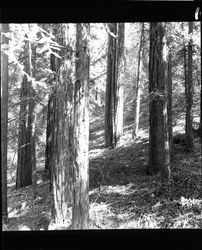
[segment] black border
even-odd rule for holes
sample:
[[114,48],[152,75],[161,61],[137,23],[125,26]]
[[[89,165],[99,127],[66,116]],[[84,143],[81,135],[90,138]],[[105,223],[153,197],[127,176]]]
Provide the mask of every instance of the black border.
[[57,231],[49,231],[45,232],[41,231],[37,232],[3,232],[3,249],[58,249],[56,250],[65,249],[115,249],[143,249],[180,250],[188,249],[191,250],[201,250],[202,248],[201,240],[202,230],[182,229],[171,230],[167,229],[163,230],[155,229],[127,230],[87,230]]
[[[51,3],[51,1],[38,3],[35,1],[29,1],[24,2],[16,1],[12,2],[7,0],[1,4],[0,22],[16,23],[41,22],[46,23],[69,22],[133,22],[170,21],[195,21],[194,17],[196,9],[199,5],[199,1],[195,2],[191,1],[163,2],[134,1],[106,0],[98,0],[93,2],[87,1],[80,2],[71,0],[63,4],[57,1]],[[202,229],[190,230],[185,229],[165,230],[155,229],[157,230],[145,229],[137,230],[93,230],[65,231],[13,232],[2,232],[2,249],[58,249],[100,249],[144,249],[148,250],[152,249],[181,250],[187,249],[196,250],[202,250],[202,243],[201,239]]]
[[33,1],[27,1],[26,4],[22,2],[16,1],[11,5],[9,0],[1,6],[1,22],[17,23],[28,22],[56,23],[63,22],[130,22],[136,22],[167,21],[194,21],[196,8],[199,7],[199,2],[189,1],[142,1],[126,0],[128,1],[112,0],[107,1],[105,0],[85,1],[80,2],[73,0],[66,0],[62,5],[58,0],[47,3],[42,0],[41,1],[40,5],[34,4]]

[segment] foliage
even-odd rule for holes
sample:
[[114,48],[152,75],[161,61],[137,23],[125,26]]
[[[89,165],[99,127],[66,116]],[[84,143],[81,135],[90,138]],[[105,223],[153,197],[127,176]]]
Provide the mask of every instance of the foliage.
[[[171,51],[172,59],[173,105],[173,133],[178,135],[173,139],[181,142],[174,145],[174,161],[172,167],[172,181],[169,187],[169,192],[164,194],[158,183],[158,176],[148,176],[146,172],[148,140],[148,106],[149,102],[148,93],[149,41],[149,23],[145,23],[145,35],[141,84],[142,91],[140,125],[140,138],[135,142],[131,139],[133,116],[133,101],[134,87],[137,75],[138,50],[139,46],[141,27],[140,23],[125,23],[125,73],[123,81],[124,85],[124,129],[123,146],[112,150],[103,149],[104,143],[103,122],[105,89],[106,85],[107,45],[107,34],[106,24],[100,23],[91,23],[90,56],[90,133],[90,228],[201,228],[201,200],[199,196],[200,170],[200,144],[197,136],[194,140],[194,152],[190,155],[184,151],[183,138],[185,115],[185,94],[183,60],[183,47],[187,46],[189,39],[187,22],[167,22],[166,32],[168,51]],[[8,226],[4,225],[4,230],[47,230],[51,212],[51,201],[49,191],[49,180],[42,178],[44,166],[44,155],[46,139],[46,120],[48,96],[54,83],[54,73],[50,68],[50,56],[59,57],[61,47],[56,41],[54,30],[57,24],[19,24],[9,23],[10,32],[6,35],[9,39],[9,47],[2,46],[0,50],[9,55],[8,145],[8,183],[9,221]],[[32,187],[25,188],[14,192],[14,185],[17,158],[18,130],[20,120],[19,113],[21,83],[24,73],[23,56],[25,41],[29,41],[36,49],[36,56],[35,60],[36,66],[33,82],[36,94],[37,171],[38,178],[37,189],[37,197],[36,201],[31,200]],[[199,122],[199,110],[201,83],[201,65],[200,22],[194,22],[193,43],[193,76],[194,98],[193,112],[194,122]],[[75,46],[75,24],[67,24],[69,31],[69,42]]]

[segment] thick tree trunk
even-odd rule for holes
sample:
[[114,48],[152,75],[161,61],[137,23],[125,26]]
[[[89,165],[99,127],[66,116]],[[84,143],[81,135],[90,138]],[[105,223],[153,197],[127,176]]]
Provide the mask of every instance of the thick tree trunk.
[[[7,137],[8,115],[8,55],[6,55],[2,50],[1,52],[1,85],[2,89],[1,96],[1,165],[2,187],[2,217],[5,222],[6,222],[8,217],[7,204]],[[9,32],[9,25],[5,23],[6,24],[1,24],[1,29],[2,33],[1,44],[4,45],[8,45],[8,40],[3,33],[5,33]]]
[[[52,176],[51,172],[53,167],[54,149],[55,142],[54,141],[54,136],[55,116],[55,99],[56,93],[55,88],[52,83],[52,81],[51,80],[50,84],[52,88],[50,95],[49,93],[48,105],[47,116],[46,135],[46,143],[45,162],[45,170],[48,174],[50,179],[50,192],[52,189]],[[56,81],[57,77],[58,68],[56,68],[56,59],[55,55],[51,54],[50,61],[50,68],[54,74],[54,79],[52,80]],[[56,31],[55,36],[57,36],[57,32]]]
[[77,54],[76,69],[76,78],[74,98],[74,151],[73,155],[74,157],[73,169],[74,173],[73,188],[73,200],[72,223],[72,229],[88,229],[89,211],[89,198],[88,194],[89,190],[89,174],[88,170],[89,164],[88,158],[89,136],[89,98],[88,94],[89,90],[89,44],[90,25],[88,24],[78,23],[76,30],[76,48]]
[[[18,163],[17,170],[16,189],[18,189],[22,187],[27,186],[32,184],[32,166],[30,162],[30,152],[31,154],[30,145],[30,136],[28,136],[28,130],[27,126],[30,122],[31,121],[28,122],[29,107],[30,97],[29,91],[30,85],[27,75],[24,75],[22,83],[21,92],[20,116],[19,119],[19,128],[18,149]],[[25,67],[25,71],[29,76],[30,74],[30,62],[29,45],[29,41],[28,43],[26,40],[24,49],[25,57],[25,61],[24,63]]]
[[139,50],[138,55],[137,75],[137,79],[135,89],[135,96],[134,100],[135,106],[134,104],[135,108],[134,125],[132,136],[135,140],[138,136],[139,123],[140,109],[141,91],[141,87],[139,83],[140,83],[141,79],[141,75],[142,59],[142,51],[144,35],[144,23],[142,23],[141,31],[140,42]]
[[[193,98],[193,91],[192,72],[192,66],[193,62],[192,57],[192,42],[193,44],[192,38],[191,38],[188,45],[188,69],[186,93],[186,146],[187,150],[192,150],[193,148],[193,131],[192,126],[193,116],[192,112]],[[189,34],[192,35],[193,31],[193,22],[189,22]]]
[[[34,109],[35,105],[34,94],[34,90],[31,82],[25,73],[22,83],[21,92],[21,97],[19,126],[18,157],[17,175],[16,182],[16,190],[22,187],[27,186],[32,184],[33,169],[35,173],[36,166],[35,145],[35,116]],[[24,51],[25,55],[25,71],[30,77],[32,74],[32,64],[31,59],[32,55],[30,42],[25,41],[25,47]]]
[[26,136],[27,128],[26,130],[27,112],[27,77],[28,76],[24,75],[21,88],[21,101],[20,105],[19,122],[18,142],[18,161],[17,168],[16,185],[16,189],[26,186],[31,184],[28,168],[26,165],[27,153]]
[[[58,78],[56,79],[55,100],[55,109],[54,114],[51,115],[54,122],[54,134],[51,126],[50,137],[54,136],[53,140],[54,144],[51,152],[52,152],[51,174],[53,189],[52,223],[57,225],[58,229],[66,228],[70,227],[71,221],[71,216],[70,209],[72,201],[72,173],[73,141],[73,94],[72,71],[72,54],[70,50],[61,50],[60,55],[62,59],[61,62],[57,61],[60,66],[58,69]],[[60,24],[58,28],[63,37],[59,39],[60,45],[68,47],[66,43],[67,37],[67,29],[66,25]]]
[[152,174],[160,172],[162,180],[167,182],[170,176],[170,166],[169,147],[169,143],[167,121],[167,102],[166,91],[167,72],[166,53],[166,49],[165,32],[163,23],[150,23],[150,43],[149,66],[149,91],[150,95],[149,114],[149,172]]
[[118,145],[121,143],[121,139],[123,132],[123,85],[122,81],[123,69],[124,42],[124,23],[112,23],[108,24],[109,29],[108,42],[107,72],[106,94],[105,99],[105,147],[113,147]]
[[[114,106],[114,92],[115,82],[114,84],[115,78],[115,61],[116,53],[115,48],[116,42],[114,37],[110,34],[108,34],[108,45],[107,66],[107,74],[106,85],[105,106],[105,147],[113,147],[114,141],[113,142],[114,136],[114,120],[113,116],[114,114],[113,110]],[[116,23],[110,23],[108,25],[110,32],[116,35]]]
[[[53,186],[52,179],[52,171],[54,163],[54,153],[55,143],[54,138],[55,138],[54,134],[55,130],[55,124],[56,96],[56,88],[57,87],[53,86],[53,82],[56,82],[58,78],[59,68],[60,63],[58,58],[53,54],[51,54],[50,59],[50,68],[54,74],[54,78],[50,81],[51,89],[52,87],[51,92],[49,95],[48,103],[46,133],[46,141],[45,162],[45,169],[46,173],[48,173],[50,180],[50,190],[51,192]],[[54,32],[57,42],[62,43],[64,42],[57,38],[58,34],[58,32],[60,29],[60,24],[56,25],[55,24]],[[54,52],[58,53],[59,52],[54,50]]]
[[123,63],[124,49],[124,37],[125,27],[124,23],[119,23],[118,25],[118,29],[117,36],[118,34],[117,49],[117,54],[116,63],[117,63],[115,75],[115,80],[114,99],[114,112],[115,122],[114,131],[115,129],[114,138],[114,145],[116,146],[120,144],[121,144],[121,140],[123,133],[123,75],[124,67]]

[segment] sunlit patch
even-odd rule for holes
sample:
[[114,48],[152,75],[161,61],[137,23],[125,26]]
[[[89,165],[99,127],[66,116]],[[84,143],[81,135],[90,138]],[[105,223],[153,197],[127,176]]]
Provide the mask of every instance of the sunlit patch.
[[109,206],[110,205],[108,205],[104,203],[96,204],[98,203],[91,203],[90,206],[89,213],[90,223],[92,228],[97,229],[95,228],[100,229],[100,228],[105,229],[109,228],[109,225],[112,229],[113,220],[109,219],[114,216],[114,214],[111,210]]
[[188,212],[184,214],[181,214],[177,217],[174,219],[174,222],[172,228],[201,228],[202,222],[202,214],[197,216],[195,215],[191,212]]
[[8,213],[8,218],[19,217],[19,210],[15,208],[14,210],[13,208],[12,212],[10,208],[9,210],[10,210]]
[[155,213],[151,214],[146,214],[144,215],[140,218],[127,220],[119,225],[119,229],[130,229],[147,228],[151,228],[149,229],[155,228],[159,228],[159,222],[164,219],[163,218],[162,216],[160,217],[156,217],[158,216]]
[[102,193],[111,194],[117,193],[118,194],[122,195],[126,195],[134,193],[137,190],[132,189],[133,185],[134,184],[130,183],[127,185],[118,185],[110,186],[112,185],[106,186],[102,186],[101,189]]
[[180,202],[183,208],[183,206],[191,207],[194,206],[199,206],[202,210],[202,200],[196,199],[192,198],[194,199],[189,198],[191,199],[184,198],[186,197],[181,197]]
[[41,179],[37,181],[37,184],[40,184],[44,181]]
[[19,231],[31,231],[31,230],[28,226],[24,225],[20,226],[18,228]]

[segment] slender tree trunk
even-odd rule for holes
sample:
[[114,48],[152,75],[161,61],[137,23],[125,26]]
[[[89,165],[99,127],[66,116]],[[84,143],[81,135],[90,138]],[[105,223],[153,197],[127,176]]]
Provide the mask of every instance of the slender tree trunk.
[[50,129],[51,120],[50,117],[51,111],[51,107],[50,109],[52,96],[50,93],[49,95],[47,107],[47,116],[46,123],[47,121],[46,128],[46,140],[45,157],[45,170],[49,175],[50,178],[50,173],[49,169],[51,153],[50,154],[51,146],[51,141],[52,141],[50,137],[51,134]]
[[[192,150],[193,148],[193,131],[192,127],[193,117],[192,111],[193,99],[193,91],[192,72],[192,66],[193,62],[192,57],[192,42],[193,44],[192,38],[191,38],[188,45],[188,69],[186,93],[186,146],[187,150]],[[193,22],[189,22],[189,34],[192,35],[193,31]]]
[[[185,44],[183,49],[184,59],[184,77],[185,91],[185,96],[187,96],[187,52]],[[185,131],[187,131],[187,123],[186,126]]]
[[46,138],[46,150],[45,165],[45,169],[49,176],[50,180],[50,192],[52,189],[52,174],[51,174],[53,166],[54,160],[54,144],[55,146],[54,139],[54,134],[55,116],[55,96],[56,94],[54,90],[53,90],[51,94],[50,93],[48,102],[47,119]]
[[170,50],[168,57],[168,108],[167,106],[168,114],[168,122],[169,138],[170,157],[170,161],[172,161],[173,153],[173,139],[172,122],[172,63],[171,52]]
[[116,119],[115,121],[116,115],[116,109],[115,111],[116,105],[116,100],[117,80],[117,35],[118,31],[117,27],[117,23],[113,23],[113,32],[116,37],[113,38],[112,53],[112,71],[111,88],[111,92],[112,110],[112,146],[114,147],[116,146],[115,142],[116,134],[116,128],[115,130],[116,124]]
[[134,122],[134,126],[132,136],[135,140],[138,136],[139,123],[140,109],[141,91],[141,87],[139,83],[140,83],[141,77],[142,59],[142,51],[144,35],[144,23],[142,23],[141,31],[140,42],[139,50],[138,55],[137,75],[137,79],[135,89],[135,96],[134,100],[135,104],[135,111]]
[[[201,86],[200,99],[200,124],[199,129],[201,141],[201,146],[202,144],[202,88]],[[201,151],[202,153],[202,150]]]
[[[111,34],[108,34],[108,45],[107,66],[107,73],[105,103],[105,147],[113,147],[114,131],[114,123],[113,112],[114,94],[113,96],[114,91],[115,83],[114,84],[115,78],[115,55],[116,57],[115,44],[116,44],[115,39]],[[110,23],[108,25],[110,32],[116,35],[116,23]]]
[[[201,86],[200,101],[200,128],[199,126],[200,135],[201,149],[201,153],[202,151],[202,86]],[[201,165],[201,176],[202,174],[202,163]],[[201,199],[202,197],[202,187],[201,189]],[[202,186],[202,177],[201,179],[201,188]]]
[[[73,140],[73,94],[72,71],[72,54],[71,50],[60,50],[61,61],[59,62],[57,67],[58,71],[58,78],[56,79],[54,124],[55,125],[54,130],[53,136],[54,148],[52,152],[53,154],[51,167],[51,171],[53,190],[52,223],[57,225],[58,229],[66,228],[70,227],[71,222],[71,218],[70,209],[72,201],[72,174]],[[59,40],[59,44],[66,47],[70,46],[65,42],[67,41],[68,29],[67,25],[62,24],[58,24],[57,27],[60,32],[59,33],[63,35]]]
[[114,98],[115,102],[114,106],[115,126],[115,132],[114,145],[116,146],[120,144],[121,144],[121,140],[123,133],[123,73],[124,69],[123,65],[124,47],[124,36],[125,28],[124,23],[119,23],[118,25],[118,29],[117,36],[118,34],[117,49],[117,65],[115,77],[116,77],[115,85],[116,83],[115,90],[115,96]]
[[[8,218],[7,203],[7,137],[8,115],[8,55],[6,55],[2,50],[1,55],[1,85],[2,89],[1,98],[1,165],[2,187],[2,217],[5,222],[6,222]],[[8,45],[9,42],[7,37],[3,34],[9,32],[9,24],[4,23],[6,24],[1,24],[1,29],[2,33],[1,44],[4,45]]]
[[169,143],[167,121],[167,99],[166,94],[167,71],[166,54],[166,50],[165,29],[163,23],[150,23],[150,43],[149,66],[149,91],[150,95],[149,114],[149,172],[152,174],[161,172],[161,177],[163,182],[167,182],[170,176],[170,168],[169,147]]
[[88,24],[78,23],[76,29],[76,48],[77,54],[76,69],[76,78],[74,98],[74,158],[73,169],[74,173],[73,190],[73,201],[72,224],[72,229],[88,229],[89,211],[89,198],[88,194],[89,190],[89,175],[88,171],[89,163],[88,159],[89,135],[89,98],[88,94],[89,90],[89,45],[90,25]]
[[[32,173],[32,179],[33,195],[33,199],[37,198],[36,197],[37,180],[36,167],[36,103],[35,98],[36,94],[32,84],[31,82],[31,90],[30,97],[31,95],[30,104],[30,126],[31,134],[30,143],[31,155]],[[30,51],[32,55],[32,61],[31,66],[32,64],[31,71],[31,75],[35,80],[36,76],[36,45],[32,45],[34,46],[30,47]]]

